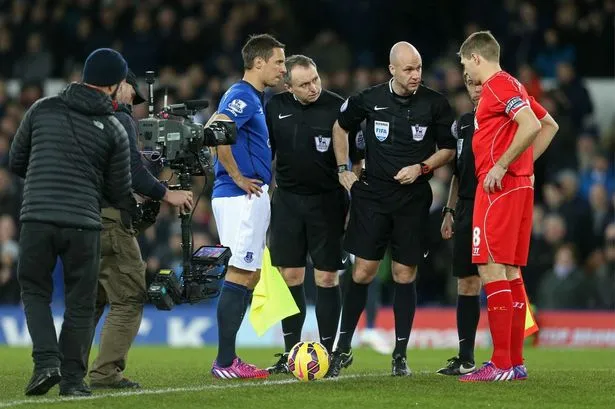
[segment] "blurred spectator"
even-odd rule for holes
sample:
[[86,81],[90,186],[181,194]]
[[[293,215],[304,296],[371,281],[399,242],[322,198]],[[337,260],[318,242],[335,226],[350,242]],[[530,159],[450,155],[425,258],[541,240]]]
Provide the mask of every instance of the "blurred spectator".
[[339,39],[338,35],[333,30],[327,30],[320,33],[305,50],[305,54],[311,57],[316,63],[320,71],[326,73],[332,73],[349,70],[352,61],[352,57],[349,49],[347,45]]
[[611,310],[615,309],[615,223],[611,223],[605,230],[604,237],[604,249],[605,261],[596,273],[596,277],[600,296],[600,307]]
[[592,120],[592,115],[594,110],[592,101],[586,88],[581,81],[576,75],[573,66],[567,63],[559,63],[557,66],[557,78],[559,86],[555,94],[554,94],[563,108],[570,116],[577,131],[581,131],[591,124]]
[[606,188],[601,184],[595,184],[591,187],[589,200],[592,218],[592,228],[594,248],[600,248],[604,242],[604,235],[611,215],[610,210],[609,196],[607,194]]
[[563,199],[562,203],[558,210],[566,221],[567,229],[567,240],[575,244],[582,260],[589,255],[592,249],[593,241],[592,229],[588,229],[592,221],[590,208],[587,201],[579,195],[579,179],[577,173],[572,170],[564,170],[559,173],[557,179],[562,195]]
[[[529,64],[522,64],[519,68],[518,79],[525,87],[529,95],[534,97],[538,101],[542,100],[543,93],[543,89],[540,80],[540,78]],[[553,116],[553,112],[551,110],[547,109],[549,113]]]
[[607,193],[609,196],[615,193],[615,168],[609,164],[609,157],[600,151],[594,155],[591,161],[591,168],[585,171],[581,174],[580,189],[580,196],[588,200],[590,191],[593,185],[598,184],[602,185],[607,189]]
[[[547,271],[551,268],[556,249],[563,244],[566,236],[566,225],[564,219],[555,213],[545,216],[542,223],[535,223],[533,227],[530,250],[526,268],[522,270],[528,296],[533,300],[539,297],[538,292],[539,285]],[[539,216],[543,213],[539,210]],[[536,207],[535,209],[541,209],[540,207]],[[547,190],[551,187],[546,186]]]
[[571,244],[564,244],[557,249],[552,270],[548,271],[545,276],[540,285],[539,294],[537,298],[537,304],[539,308],[550,309],[585,309],[591,306],[592,300],[596,300],[596,289],[592,282],[587,279],[584,274],[578,267],[578,259],[576,255],[574,246]]
[[19,253],[19,247],[15,240],[16,228],[13,219],[10,215],[0,216],[0,304],[17,304],[20,300],[20,290],[16,275],[17,267],[17,261]]
[[572,44],[561,45],[559,39],[559,35],[555,29],[547,29],[544,34],[545,47],[538,53],[535,64],[538,70],[543,77],[551,79],[556,78],[557,72],[557,66],[561,63],[573,64],[575,60],[575,50]]
[[33,33],[28,36],[26,48],[26,53],[17,60],[14,65],[13,76],[23,81],[40,81],[46,79],[51,75],[53,68],[53,58],[50,52],[44,49],[42,36],[38,33]]
[[[139,10],[135,15],[132,27],[133,29],[125,40],[122,48],[122,52],[129,66],[137,76],[143,76],[147,70],[155,70],[157,61],[158,42],[155,35],[152,30],[149,12],[148,10]],[[196,53],[196,49],[190,53]]]

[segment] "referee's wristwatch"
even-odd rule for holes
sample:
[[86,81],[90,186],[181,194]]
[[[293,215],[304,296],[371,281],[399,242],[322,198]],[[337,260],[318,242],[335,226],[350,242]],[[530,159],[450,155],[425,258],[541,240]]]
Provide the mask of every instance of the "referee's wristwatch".
[[349,170],[347,164],[337,165],[337,173],[339,174],[345,172]]
[[448,213],[450,213],[453,217],[454,218],[456,213],[455,209],[445,206],[444,206],[442,210],[442,217],[443,217]]
[[427,174],[431,172],[431,167],[428,165],[422,162],[419,164],[421,168],[421,174]]

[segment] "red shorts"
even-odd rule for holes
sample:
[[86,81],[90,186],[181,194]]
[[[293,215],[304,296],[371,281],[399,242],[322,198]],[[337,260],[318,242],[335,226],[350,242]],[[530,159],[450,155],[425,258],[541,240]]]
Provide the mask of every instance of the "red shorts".
[[527,264],[532,226],[534,191],[530,178],[525,176],[517,177],[506,174],[502,181],[503,190],[488,194],[483,188],[484,175],[479,180],[474,207],[472,237],[472,263],[477,264],[486,264],[490,259],[499,264],[522,266]]

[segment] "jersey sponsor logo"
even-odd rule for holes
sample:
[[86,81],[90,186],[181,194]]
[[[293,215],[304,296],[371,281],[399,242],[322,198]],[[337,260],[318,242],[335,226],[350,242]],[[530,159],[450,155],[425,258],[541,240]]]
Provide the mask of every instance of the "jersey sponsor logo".
[[515,96],[507,101],[505,109],[506,114],[509,114],[510,112],[523,106],[526,104],[524,100],[520,97],[519,96]]
[[244,256],[244,261],[247,263],[251,263],[253,260],[253,252],[247,252],[245,258]]
[[355,142],[356,147],[360,150],[364,150],[365,148],[365,139],[362,130],[359,130],[356,135]]
[[458,138],[457,126],[458,122],[456,119],[451,126],[451,134],[456,138]]
[[413,139],[416,141],[421,141],[423,140],[428,128],[427,126],[421,126],[417,124],[412,126]]
[[340,108],[340,112],[344,112],[347,108],[348,107],[349,99],[347,98],[341,106]]
[[247,106],[247,105],[243,100],[239,99],[235,99],[229,103],[227,107],[228,110],[235,116],[237,116],[243,113],[243,111]]
[[330,145],[331,139],[330,137],[324,137],[321,135],[317,135],[319,136],[314,137],[315,141],[316,149],[319,152],[324,152],[328,151]]
[[381,142],[387,139],[387,138],[389,134],[389,122],[381,121],[375,121],[374,124],[374,130],[376,138]]
[[462,138],[457,140],[457,159],[459,159],[461,155],[463,149],[463,145],[464,139]]

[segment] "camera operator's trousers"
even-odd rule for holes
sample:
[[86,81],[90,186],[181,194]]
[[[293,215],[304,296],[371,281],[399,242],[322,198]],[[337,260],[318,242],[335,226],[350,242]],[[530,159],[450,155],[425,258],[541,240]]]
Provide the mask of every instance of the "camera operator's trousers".
[[[64,383],[79,383],[85,378],[88,357],[87,353],[93,333],[92,321],[94,314],[96,289],[100,258],[100,231],[63,227],[41,222],[23,222],[19,238],[20,251],[18,267],[18,276],[27,324],[33,345],[33,356],[35,370],[60,367]],[[53,291],[52,273],[58,256],[62,259],[65,288],[65,312],[59,342],[57,337],[50,305]]]
[[101,211],[103,226],[101,237],[101,256],[99,282],[94,323],[95,329],[108,303],[110,307],[101,332],[98,356],[92,365],[89,375],[91,385],[112,385],[122,380],[129,349],[137,334],[141,322],[144,304],[146,300],[145,265],[142,259],[138,243],[135,237],[135,231],[122,223],[120,211],[113,208],[105,208]]

